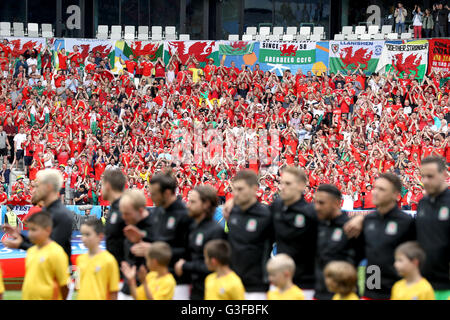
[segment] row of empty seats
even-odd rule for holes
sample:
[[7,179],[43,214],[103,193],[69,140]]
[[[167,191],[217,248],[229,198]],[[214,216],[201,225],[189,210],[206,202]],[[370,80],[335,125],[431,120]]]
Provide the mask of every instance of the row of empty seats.
[[[333,40],[347,40],[351,41],[360,40],[395,40],[399,39],[398,33],[393,32],[393,28],[392,25],[383,25],[381,28],[377,25],[369,25],[367,29],[365,25],[359,25],[354,28],[351,26],[343,26],[341,33],[335,35]],[[412,33],[408,32],[400,34],[400,39],[412,39]]]
[[0,37],[7,37],[11,36],[18,37],[26,37],[24,36],[33,37],[40,37],[49,38],[54,37],[54,30],[51,24],[41,24],[41,30],[38,23],[28,23],[25,31],[23,23],[14,22],[11,27],[11,22],[0,22]]
[[112,25],[110,32],[108,25],[99,25],[97,31],[96,39],[107,39],[118,40],[122,39],[127,40],[154,40],[158,41],[163,40],[190,40],[190,34],[180,34],[178,39],[178,37],[175,26],[166,26],[163,33],[163,26],[151,26],[151,36],[149,33],[149,26],[139,26],[137,32],[135,26],[125,26],[122,32],[122,26],[118,25]]
[[[258,31],[256,27],[247,27],[245,32],[242,37],[242,40],[247,41],[262,41],[266,40],[273,41],[280,41],[278,40],[287,41],[300,41],[304,40],[319,41],[325,39],[325,31],[323,26],[301,26],[299,30],[296,26],[287,27],[285,32],[284,27],[280,26],[273,27],[271,31],[271,27],[265,26],[260,26]],[[227,38],[231,41],[235,41],[239,40],[239,35],[235,34],[230,34]]]

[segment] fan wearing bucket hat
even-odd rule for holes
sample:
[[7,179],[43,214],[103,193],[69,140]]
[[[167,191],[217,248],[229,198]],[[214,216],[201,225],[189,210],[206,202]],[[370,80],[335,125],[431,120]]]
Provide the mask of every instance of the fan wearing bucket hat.
[[25,187],[24,180],[23,182],[24,178],[22,175],[20,175],[16,178],[16,182],[13,184],[12,189],[12,193],[16,193],[18,189],[23,189]]

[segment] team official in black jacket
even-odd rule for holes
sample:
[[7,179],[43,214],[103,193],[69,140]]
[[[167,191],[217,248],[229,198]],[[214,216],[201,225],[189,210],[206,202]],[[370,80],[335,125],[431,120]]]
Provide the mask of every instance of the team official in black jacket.
[[[176,193],[177,184],[175,178],[169,173],[154,175],[150,181],[150,191],[152,200],[157,207],[150,212],[151,229],[150,238],[150,242],[161,241],[168,243],[171,247],[172,251],[172,258],[169,267],[169,271],[174,273],[174,265],[178,260],[187,258],[188,237],[190,228],[193,221],[188,215],[187,209],[181,198],[177,198]],[[189,299],[189,278],[186,274],[181,277],[175,277],[177,284],[174,296],[174,300],[183,299]],[[148,242],[142,241],[134,245],[131,249],[132,253],[138,256],[144,257],[151,244]]]
[[395,249],[404,242],[408,241],[415,240],[415,223],[413,218],[399,209],[397,203],[400,196],[402,186],[399,178],[395,175],[391,173],[383,173],[375,180],[373,192],[373,202],[376,207],[376,211],[366,216],[363,220],[361,239],[364,243],[365,252],[365,256],[367,260],[367,266],[375,266],[379,268],[381,279],[379,288],[377,287],[376,282],[366,281],[364,296],[365,299],[389,299],[391,295],[391,290],[394,283],[401,279],[394,268],[395,256]]
[[[44,205],[43,209],[49,212],[52,217],[53,227],[50,237],[64,249],[68,256],[70,266],[71,248],[72,222],[72,212],[66,208],[64,204],[61,202],[59,192],[63,183],[63,179],[59,170],[49,169],[38,171],[36,182],[36,186],[33,191],[32,200],[33,203],[38,203],[43,201]],[[12,229],[6,225],[3,226],[4,231],[10,234],[13,239],[4,240],[4,245],[9,248],[18,248],[26,250],[33,245],[27,237]]]
[[422,274],[430,283],[435,291],[436,299],[448,300],[450,293],[450,198],[450,192],[446,183],[447,173],[447,165],[444,158],[437,156],[431,156],[422,160],[421,169],[422,182],[427,194],[418,204],[416,223],[417,241],[426,253],[426,257],[423,269]]
[[229,228],[228,239],[232,249],[231,267],[241,279],[245,288],[247,300],[260,299],[265,299],[269,284],[265,266],[271,252],[273,241],[273,235],[270,209],[257,201],[258,180],[256,174],[250,170],[244,170],[237,173],[233,180],[233,185],[234,205],[229,215],[227,223]]
[[[144,194],[141,190],[135,189],[128,189],[123,194],[120,200],[119,206],[122,217],[126,225],[123,232],[126,238],[123,244],[124,249],[124,260],[120,265],[128,264],[128,266],[136,266],[136,270],[145,265],[145,258],[134,255],[131,251],[131,247],[135,244],[141,241],[150,241],[151,225],[149,214],[146,208],[146,199]],[[130,295],[130,290],[127,282],[125,279],[121,292],[126,295]],[[136,276],[136,280],[139,286],[139,280]],[[122,300],[122,296],[118,298]]]
[[124,244],[125,238],[123,230],[126,226],[119,208],[119,202],[122,194],[125,188],[126,181],[126,177],[121,170],[112,170],[108,169],[103,173],[102,184],[102,194],[103,198],[111,203],[110,209],[108,215],[106,216],[105,229],[105,240],[106,248],[116,259],[119,265],[119,267],[124,258]]
[[226,239],[226,235],[223,228],[217,222],[213,220],[213,215],[218,204],[218,198],[216,190],[213,187],[206,185],[196,187],[189,193],[187,207],[189,214],[195,221],[191,226],[189,234],[189,242],[187,258],[178,260],[175,265],[175,274],[180,277],[184,274],[189,275],[192,286],[190,300],[204,300],[204,285],[205,277],[210,273],[204,261],[204,246],[208,241],[216,239]]
[[[303,193],[306,185],[306,176],[303,170],[293,167],[286,167],[281,173],[280,197],[274,200],[270,207],[272,215],[275,240],[277,247],[277,253],[285,253],[294,259],[296,265],[294,279],[294,283],[304,291],[313,290],[315,285],[314,266],[316,252],[317,232],[318,222],[313,204],[308,204],[303,197]],[[311,299],[313,295],[311,291]]]
[[321,300],[330,300],[334,295],[328,291],[325,282],[323,272],[327,264],[333,261],[345,261],[355,266],[361,261],[362,255],[362,247],[357,239],[348,239],[342,228],[349,219],[346,213],[341,211],[341,193],[338,188],[332,185],[324,184],[319,186],[315,194],[314,204],[316,213],[319,220],[318,229],[317,249],[315,271],[315,291],[314,298]]

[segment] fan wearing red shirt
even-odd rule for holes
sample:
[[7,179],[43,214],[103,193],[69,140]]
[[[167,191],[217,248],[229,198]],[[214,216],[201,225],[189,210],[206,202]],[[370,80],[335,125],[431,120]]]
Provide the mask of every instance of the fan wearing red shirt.
[[4,185],[0,186],[0,205],[5,205],[7,203],[8,199],[7,193],[5,191],[3,186]]
[[134,75],[137,67],[137,63],[138,62],[134,61],[134,57],[135,56],[131,55],[129,56],[129,60],[126,60],[124,63],[122,59],[121,63],[126,65],[126,70],[130,73]]
[[78,46],[74,45],[73,48],[73,52],[69,54],[69,57],[68,57],[72,65],[73,61],[74,62],[76,67],[78,68],[82,62],[82,58],[81,54],[78,49]]
[[374,209],[375,207],[375,206],[372,201],[372,186],[370,185],[368,185],[365,193],[364,200],[364,209]]

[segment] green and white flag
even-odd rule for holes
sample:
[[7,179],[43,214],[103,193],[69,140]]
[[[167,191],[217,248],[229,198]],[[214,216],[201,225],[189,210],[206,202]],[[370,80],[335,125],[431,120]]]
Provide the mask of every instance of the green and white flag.
[[428,60],[428,40],[420,40],[418,41],[413,41],[402,44],[392,44],[386,43],[376,69],[377,72],[384,73],[391,72],[396,74],[398,76],[402,78],[405,73],[408,77],[412,74],[416,77],[414,78],[422,79],[426,73]]
[[219,54],[222,55],[234,56],[237,55],[244,55],[252,53],[254,48],[254,42],[238,41],[221,41],[219,45]]
[[293,64],[297,65],[302,64],[315,64],[316,48],[316,42],[308,41],[291,42],[271,41],[264,41],[260,43],[259,54],[259,63],[278,64]]
[[375,72],[379,59],[382,53],[383,48],[385,41],[330,41],[329,64],[331,74],[339,71],[342,73],[349,71],[353,72],[355,70],[359,67],[364,73],[369,75]]

